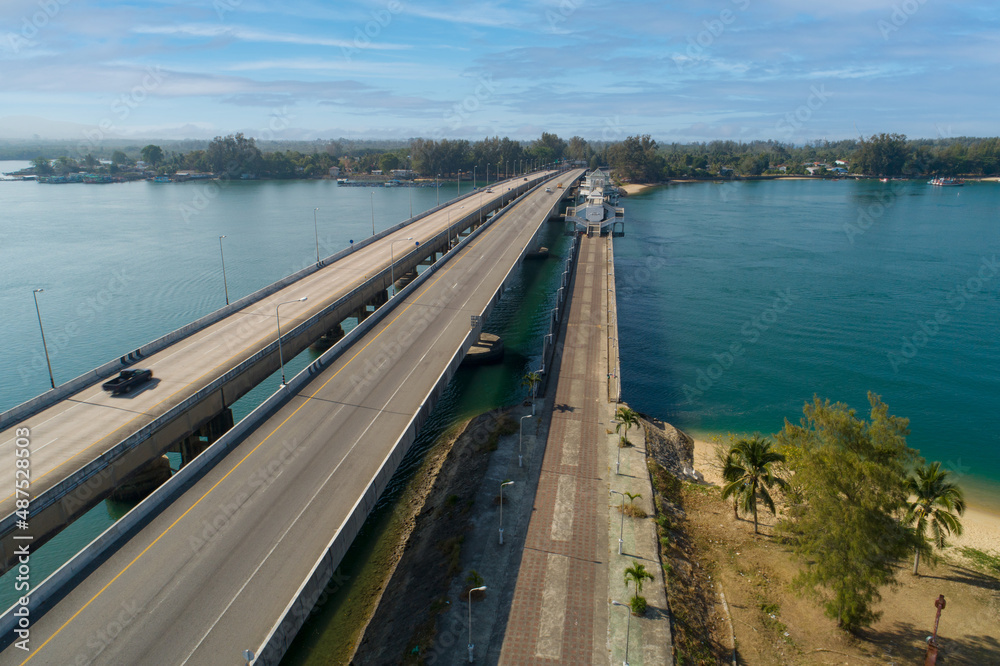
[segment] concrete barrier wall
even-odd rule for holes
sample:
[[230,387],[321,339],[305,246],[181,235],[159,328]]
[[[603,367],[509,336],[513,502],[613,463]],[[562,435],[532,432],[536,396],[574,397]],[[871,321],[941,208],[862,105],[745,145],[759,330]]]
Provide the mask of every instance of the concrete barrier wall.
[[[214,324],[228,316],[271,295],[297,281],[314,273],[346,256],[457,202],[479,195],[475,190],[429,210],[365,239],[314,264],[286,277],[180,328],[56,387],[0,414],[0,431],[5,429],[51,406],[84,388],[111,376],[143,359],[164,349],[177,342]],[[506,205],[512,198],[516,198],[516,189],[509,194],[505,192],[502,196],[502,205]],[[534,177],[528,184],[534,184],[541,177]],[[523,180],[518,190],[523,191]]]
[[620,346],[617,317],[617,304],[613,246],[613,235],[609,234],[607,238],[609,262],[608,263],[609,309],[607,322],[608,326],[608,340],[609,380],[608,385],[609,401],[617,403],[621,401],[621,377]]
[[[552,362],[559,332],[559,324],[569,298],[557,299],[555,311],[550,312],[548,334],[543,338],[542,357],[542,369],[547,370]],[[569,253],[564,264],[564,269],[560,286],[563,290],[563,293],[568,295],[574,272],[581,242],[579,235],[574,234]],[[540,390],[544,389],[547,385],[547,372],[543,372],[542,384]]]
[[[91,571],[198,481],[201,477],[314,378],[334,362],[361,337],[382,320],[411,293],[418,288],[447,261],[443,258],[423,273],[385,306],[377,310],[309,366],[292,378],[284,389],[279,389],[196,458],[104,532],[33,590],[29,606],[32,618],[39,618]],[[13,606],[0,617],[0,650],[11,643],[18,618],[13,615]],[[499,214],[461,241],[446,257],[450,257],[468,245],[494,221],[501,218],[510,208],[509,204]],[[395,460],[394,470],[405,451],[398,452],[398,443],[386,461]],[[364,502],[364,518],[375,504],[362,497],[354,510]],[[478,330],[463,343],[463,355],[478,336]],[[379,496],[391,474],[375,486],[375,479],[369,489],[376,488]],[[353,513],[351,517],[359,530],[364,521]],[[336,560],[337,564],[351,541],[347,541]],[[332,568],[322,585],[332,576]],[[423,424],[427,411],[418,423]],[[432,391],[434,401],[439,397]]]

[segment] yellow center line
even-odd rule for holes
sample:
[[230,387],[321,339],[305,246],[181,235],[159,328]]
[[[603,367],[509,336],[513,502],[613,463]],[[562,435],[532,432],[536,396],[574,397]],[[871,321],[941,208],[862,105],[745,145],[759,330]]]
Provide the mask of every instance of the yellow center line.
[[[168,533],[279,430],[290,420],[313,398],[346,368],[411,307],[422,298],[453,268],[462,260],[469,256],[470,251],[485,239],[488,234],[498,228],[491,225],[476,241],[468,246],[461,256],[456,256],[451,264],[441,271],[441,275],[425,288],[413,301],[408,304],[366,344],[355,353],[352,357],[250,451],[232,468],[165,529],[145,548],[137,555],[116,575],[95,594],[31,654],[20,665],[24,666],[32,659],[114,583],[123,575],[161,539]],[[527,202],[522,200],[511,212]]]

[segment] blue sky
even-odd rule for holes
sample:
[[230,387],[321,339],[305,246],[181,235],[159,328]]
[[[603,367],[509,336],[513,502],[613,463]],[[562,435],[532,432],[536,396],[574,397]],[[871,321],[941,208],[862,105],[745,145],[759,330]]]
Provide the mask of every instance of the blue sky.
[[461,2],[390,0],[321,2],[281,0],[3,0],[0,11],[0,138],[106,136],[205,138],[237,131],[261,138],[410,137],[415,136],[481,138],[489,134],[533,139],[543,131],[613,140],[648,132],[661,141],[777,139],[796,142],[896,130],[912,137],[996,136],[1000,90],[1000,7],[994,3],[929,0],[841,0],[816,4],[792,0],[718,0],[697,3],[584,0]]

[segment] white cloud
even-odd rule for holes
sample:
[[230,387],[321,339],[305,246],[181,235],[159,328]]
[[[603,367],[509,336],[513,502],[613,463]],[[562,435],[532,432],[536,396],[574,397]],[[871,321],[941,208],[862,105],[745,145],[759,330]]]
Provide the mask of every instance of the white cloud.
[[[143,25],[133,28],[132,32],[139,34],[149,34],[188,37],[217,38],[230,38],[248,42],[281,43],[308,46],[322,46],[340,48],[357,48],[353,40],[334,39],[291,33],[274,32],[239,26],[223,26],[207,24],[184,24],[182,25]],[[409,45],[386,43],[371,41],[364,48],[378,50],[405,50],[411,48]]]

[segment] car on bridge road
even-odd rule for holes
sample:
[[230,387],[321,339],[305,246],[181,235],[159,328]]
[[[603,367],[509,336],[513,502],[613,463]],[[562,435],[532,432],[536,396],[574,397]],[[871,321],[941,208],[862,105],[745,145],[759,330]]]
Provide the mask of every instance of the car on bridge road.
[[124,370],[116,377],[102,384],[102,389],[109,392],[113,395],[130,392],[133,388],[142,384],[152,379],[153,375],[152,371],[148,369],[137,369],[133,370]]

